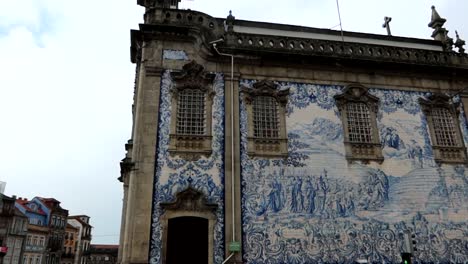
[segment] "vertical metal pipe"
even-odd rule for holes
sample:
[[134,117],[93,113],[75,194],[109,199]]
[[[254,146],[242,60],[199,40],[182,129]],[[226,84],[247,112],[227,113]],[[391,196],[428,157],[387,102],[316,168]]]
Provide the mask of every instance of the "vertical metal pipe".
[[231,87],[231,114],[230,118],[231,124],[231,195],[232,217],[232,242],[236,241],[235,238],[236,234],[235,219],[235,184],[234,186],[235,178],[235,159],[234,155],[235,153],[234,146],[235,148],[234,133],[234,87],[233,83],[234,79],[234,55],[230,54],[221,53],[217,48],[215,43],[213,43],[213,47],[218,54],[223,56],[227,56],[231,58],[231,74],[230,79]]

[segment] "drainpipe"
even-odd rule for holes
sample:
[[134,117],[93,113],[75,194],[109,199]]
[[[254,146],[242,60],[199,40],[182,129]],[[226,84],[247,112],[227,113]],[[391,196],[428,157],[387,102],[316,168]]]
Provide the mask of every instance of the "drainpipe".
[[[232,242],[236,242],[235,238],[236,234],[235,219],[235,183],[234,185],[235,179],[235,156],[234,158],[235,153],[234,146],[235,148],[234,135],[234,87],[233,83],[234,77],[234,55],[232,54],[221,53],[217,48],[217,43],[225,41],[224,39],[221,39],[210,42],[217,53],[222,56],[227,56],[231,58],[231,74],[230,78],[231,90],[231,115],[230,119],[231,127],[231,191],[232,223]],[[233,252],[223,263],[224,264],[237,252]]]

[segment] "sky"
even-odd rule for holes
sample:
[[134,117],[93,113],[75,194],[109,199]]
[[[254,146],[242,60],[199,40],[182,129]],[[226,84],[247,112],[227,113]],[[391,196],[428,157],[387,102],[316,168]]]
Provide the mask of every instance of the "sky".
[[[0,0],[0,112],[2,148],[0,152],[0,181],[7,182],[5,194],[31,199],[36,196],[57,198],[70,215],[85,214],[90,216],[93,227],[93,244],[118,244],[123,190],[119,180],[119,162],[125,156],[124,145],[131,135],[131,109],[133,94],[135,65],[130,63],[130,29],[136,29],[143,20],[144,9],[136,4],[136,0],[83,0],[79,1],[63,0]],[[430,39],[432,31],[428,26],[431,14],[431,5],[435,5],[440,15],[448,20],[445,26],[449,31],[449,36],[455,39],[455,30],[459,31],[460,37],[468,40],[468,24],[463,19],[468,9],[468,1],[456,0],[379,0],[339,0],[343,30],[387,34],[382,25],[384,16],[392,16],[391,29],[394,36],[412,37]],[[231,9],[236,19],[251,20],[325,28],[339,29],[339,21],[335,0],[290,0],[286,1],[248,0],[227,1],[221,0],[183,0],[180,8],[200,11],[216,17],[226,17]]]

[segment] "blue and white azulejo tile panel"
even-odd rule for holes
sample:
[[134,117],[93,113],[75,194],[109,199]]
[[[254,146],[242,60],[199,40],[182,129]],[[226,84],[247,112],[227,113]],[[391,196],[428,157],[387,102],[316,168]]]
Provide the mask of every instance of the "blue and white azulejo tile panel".
[[160,218],[163,213],[160,207],[160,202],[170,202],[174,200],[177,193],[191,186],[196,189],[204,193],[211,203],[217,203],[218,207],[216,212],[217,220],[215,228],[214,241],[215,248],[214,253],[214,263],[222,263],[224,256],[224,139],[224,76],[218,73],[215,78],[213,88],[215,94],[213,102],[213,119],[212,126],[213,136],[212,145],[213,151],[210,157],[206,158],[204,157],[196,161],[189,161],[182,159],[171,157],[168,152],[171,112],[171,95],[170,91],[174,86],[169,69],[162,75],[161,88],[157,152],[156,171],[154,185],[151,243],[150,256],[150,264],[161,264],[161,233]]
[[[287,122],[289,158],[285,160],[277,159],[251,158],[246,154],[247,132],[247,116],[245,104],[241,98],[241,118],[242,220],[244,259],[246,263],[264,264],[297,263],[353,263],[357,259],[365,259],[378,263],[399,263],[404,246],[402,234],[406,231],[415,232],[418,250],[415,254],[415,263],[468,263],[468,174],[464,165],[443,165],[439,167],[435,164],[426,119],[419,106],[418,98],[428,95],[423,93],[393,90],[370,89],[370,93],[380,98],[377,122],[385,160],[382,164],[373,163],[367,164],[356,163],[350,164],[346,161],[343,140],[343,128],[333,96],[341,92],[343,88],[339,86],[278,82],[280,89],[291,88],[287,111]],[[462,112],[460,118],[464,139],[468,137],[465,118]],[[255,80],[241,80],[241,86],[251,87]]]

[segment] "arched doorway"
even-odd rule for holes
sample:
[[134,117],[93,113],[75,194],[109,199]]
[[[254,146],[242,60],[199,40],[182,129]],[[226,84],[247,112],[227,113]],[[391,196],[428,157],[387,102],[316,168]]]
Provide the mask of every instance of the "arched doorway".
[[205,194],[189,186],[188,188],[176,194],[176,200],[159,204],[164,211],[160,219],[162,234],[162,260],[162,264],[183,264],[187,263],[206,264],[214,264],[214,233],[216,221],[216,214],[217,204],[207,202]]
[[169,219],[168,224],[167,249],[167,253],[166,264],[183,264],[187,263],[208,264],[208,219],[196,217],[180,217]]

